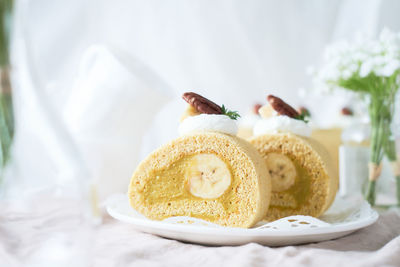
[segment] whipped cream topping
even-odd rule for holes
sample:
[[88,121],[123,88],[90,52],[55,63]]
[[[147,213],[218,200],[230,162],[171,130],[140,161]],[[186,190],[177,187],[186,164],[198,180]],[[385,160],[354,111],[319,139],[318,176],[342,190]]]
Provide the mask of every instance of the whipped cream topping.
[[255,136],[267,134],[288,133],[292,133],[298,135],[309,137],[311,134],[312,129],[308,124],[303,121],[291,118],[287,116],[275,116],[268,118],[259,120],[254,127],[253,132]]
[[238,131],[238,127],[235,121],[231,119],[226,115],[208,114],[199,114],[201,115],[192,116],[187,118],[180,123],[178,130],[179,134],[183,135],[195,132],[208,131],[214,131],[228,134],[232,135],[236,135]]

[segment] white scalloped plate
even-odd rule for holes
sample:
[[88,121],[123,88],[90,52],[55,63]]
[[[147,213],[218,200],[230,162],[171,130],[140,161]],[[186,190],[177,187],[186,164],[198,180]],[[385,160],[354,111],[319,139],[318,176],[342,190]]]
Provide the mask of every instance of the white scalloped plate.
[[372,224],[378,219],[378,214],[370,206],[366,201],[359,199],[345,200],[337,198],[330,209],[322,216],[319,219],[308,216],[290,216],[270,223],[262,222],[250,229],[225,227],[213,224],[199,219],[187,217],[174,217],[159,221],[149,220],[130,207],[127,196],[120,194],[109,198],[106,205],[107,212],[115,219],[132,224],[133,229],[167,238],[179,240],[187,242],[210,245],[240,245],[252,242],[270,246],[277,246],[301,244],[329,240],[341,237]]

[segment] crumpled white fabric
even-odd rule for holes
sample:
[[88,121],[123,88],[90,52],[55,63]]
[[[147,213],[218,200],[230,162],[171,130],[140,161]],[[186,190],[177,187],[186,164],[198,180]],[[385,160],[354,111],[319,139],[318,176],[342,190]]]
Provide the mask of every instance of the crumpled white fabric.
[[400,216],[398,212],[388,212],[380,217],[377,223],[348,236],[339,239],[313,244],[275,248],[268,247],[253,243],[241,246],[233,247],[226,246],[222,247],[211,247],[189,244],[136,232],[127,225],[112,221],[108,221],[99,231],[94,252],[94,265],[99,267],[106,266],[199,266],[223,266],[236,267],[255,266],[346,266],[360,267],[369,266],[398,266],[400,259],[400,230],[398,226],[400,222]]
[[[157,266],[227,266],[231,267],[248,266],[360,266],[399,266],[400,260],[400,210],[392,210],[383,212],[375,224],[340,239],[305,245],[272,248],[253,243],[241,246],[232,247],[228,246],[212,247],[184,243],[138,232],[132,229],[131,225],[106,217],[103,223],[90,231],[77,220],[76,211],[68,209],[57,212],[51,209],[41,213],[19,213],[5,206],[1,206],[0,221],[0,266],[14,267],[27,266],[90,266],[102,267]],[[62,253],[56,248],[71,244],[71,239],[73,244],[79,247],[71,246]],[[86,229],[84,233],[77,231],[81,228]],[[69,234],[69,244],[67,237],[65,233]]]
[[[15,137],[13,153],[13,161],[10,165],[10,176],[7,194],[14,198],[22,192],[26,193],[52,186],[63,186],[64,193],[70,191],[69,187],[82,187],[78,190],[87,190],[87,183],[94,184],[97,188],[99,199],[103,200],[111,193],[126,192],[131,175],[138,163],[144,135],[150,126],[159,109],[172,98],[168,85],[149,68],[139,60],[131,57],[129,53],[104,45],[92,45],[84,52],[78,73],[73,85],[60,103],[53,102],[53,95],[40,90],[35,91],[34,86],[42,85],[40,78],[34,73],[28,57],[24,58],[27,63],[15,71],[17,91],[15,97],[17,133]],[[57,90],[57,84],[55,88],[47,90]]]
[[380,266],[384,265],[395,266],[400,263],[400,230],[398,226],[400,222],[400,212],[391,211],[381,215],[377,223],[346,237],[335,240],[306,245],[277,248],[266,247],[253,243],[236,247],[209,247],[189,244],[136,232],[127,225],[111,220],[107,222],[99,229],[94,254],[99,256],[94,259],[95,266],[219,266],[346,266]]
[[136,59],[132,58],[126,53],[106,46],[97,45],[88,48],[82,60],[79,76],[74,87],[72,88],[63,113],[67,126],[82,154],[91,174],[95,177],[101,200],[113,192],[125,192],[132,173],[139,162],[139,153],[142,143],[142,138],[160,107],[164,105],[170,98],[167,90],[168,86],[158,77]]

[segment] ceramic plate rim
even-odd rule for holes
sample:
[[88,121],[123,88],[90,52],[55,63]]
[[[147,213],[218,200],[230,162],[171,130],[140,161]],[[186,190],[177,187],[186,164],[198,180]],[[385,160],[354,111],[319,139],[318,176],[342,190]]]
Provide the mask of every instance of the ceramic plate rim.
[[280,237],[297,236],[295,237],[345,232],[355,231],[371,225],[376,222],[379,217],[378,213],[373,209],[373,216],[359,220],[347,222],[342,225],[333,225],[308,229],[280,230],[253,229],[226,227],[201,227],[189,225],[181,225],[169,223],[161,221],[156,221],[144,218],[132,217],[118,212],[114,210],[111,204],[107,204],[106,210],[110,216],[118,220],[138,226],[162,230],[171,230],[182,233],[201,234],[215,234],[229,236],[235,235],[238,236],[245,236],[252,237],[256,236],[265,237],[271,236],[276,237]]

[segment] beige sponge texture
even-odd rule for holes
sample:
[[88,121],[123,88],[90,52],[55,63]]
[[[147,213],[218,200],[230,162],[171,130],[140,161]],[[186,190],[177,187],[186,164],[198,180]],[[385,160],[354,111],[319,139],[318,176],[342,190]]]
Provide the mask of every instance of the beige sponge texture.
[[262,156],[266,159],[269,153],[280,153],[290,158],[295,165],[298,172],[295,182],[289,189],[279,192],[272,192],[272,195],[269,209],[264,220],[272,221],[284,217],[294,215],[307,215],[315,217],[319,216],[330,207],[335,197],[338,187],[338,176],[334,167],[333,163],[324,147],[316,141],[310,138],[302,137],[288,133],[286,134],[275,134],[258,136],[249,140],[256,148]]
[[[173,216],[190,216],[206,220],[224,226],[249,228],[262,220],[267,212],[271,195],[271,181],[265,163],[261,156],[251,144],[244,140],[230,135],[214,132],[206,132],[198,134],[188,135],[176,139],[161,147],[147,157],[137,168],[131,180],[128,192],[131,206],[150,219],[161,220]],[[192,195],[187,189],[187,181],[185,175],[185,169],[190,167],[190,163],[187,159],[200,154],[213,154],[225,162],[231,172],[231,183],[221,196],[214,199],[206,199]]]

